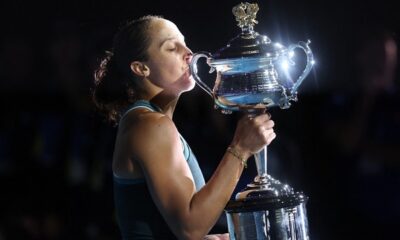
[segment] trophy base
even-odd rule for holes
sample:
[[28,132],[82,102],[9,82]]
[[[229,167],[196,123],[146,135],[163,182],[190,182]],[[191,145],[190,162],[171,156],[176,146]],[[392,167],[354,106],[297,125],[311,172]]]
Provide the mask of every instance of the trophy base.
[[236,195],[236,200],[231,200],[227,205],[225,209],[230,237],[230,239],[239,240],[279,240],[286,239],[309,240],[307,218],[305,205],[308,198],[302,192],[294,192],[292,188],[287,185],[281,183],[268,175],[265,175],[256,177],[253,183],[248,184],[244,190]]

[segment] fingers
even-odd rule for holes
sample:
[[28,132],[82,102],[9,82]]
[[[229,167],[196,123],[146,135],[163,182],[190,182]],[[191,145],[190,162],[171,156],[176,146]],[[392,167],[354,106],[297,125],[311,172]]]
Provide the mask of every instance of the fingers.
[[234,138],[232,142],[233,145],[236,145],[248,152],[253,153],[257,152],[263,147],[270,144],[276,137],[274,130],[275,123],[271,119],[271,115],[267,113],[254,116],[249,115],[241,118],[236,130]]
[[221,240],[229,240],[229,234],[227,233],[223,234],[221,234],[220,237]]
[[208,235],[203,238],[203,240],[229,240],[229,234],[227,233],[223,234],[218,234]]
[[248,119],[251,121],[253,121],[257,123],[262,123],[267,121],[271,119],[271,114],[267,112],[259,115],[253,116],[255,115],[248,115]]
[[266,129],[270,129],[274,127],[275,126],[275,122],[273,120],[269,120],[265,122],[264,125]]
[[272,133],[268,134],[267,137],[266,141],[267,143],[265,144],[269,145],[276,137],[276,134],[272,129]]
[[259,127],[263,126],[267,129],[273,128],[275,124],[273,120],[271,120],[271,116],[269,113],[265,113],[265,114],[258,115],[253,117],[254,116],[249,115],[247,116],[247,120],[250,124],[254,124],[255,126],[259,126]]
[[276,135],[273,128],[275,124],[273,120],[271,120],[271,116],[269,113],[265,113],[254,117],[249,120],[253,126],[254,127],[258,129],[259,136],[260,135],[263,139],[265,144],[269,145],[276,137]]

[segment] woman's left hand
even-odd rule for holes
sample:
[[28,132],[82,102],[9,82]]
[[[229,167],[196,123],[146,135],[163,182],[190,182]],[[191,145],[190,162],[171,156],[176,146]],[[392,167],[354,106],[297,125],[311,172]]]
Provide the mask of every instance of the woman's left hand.
[[229,240],[229,234],[227,233],[223,234],[219,234],[207,235],[202,239],[205,240]]

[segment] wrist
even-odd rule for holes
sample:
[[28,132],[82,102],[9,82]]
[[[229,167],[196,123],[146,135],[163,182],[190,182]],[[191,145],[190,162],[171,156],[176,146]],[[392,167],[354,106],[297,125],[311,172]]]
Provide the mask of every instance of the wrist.
[[252,154],[248,152],[235,145],[229,145],[226,151],[232,155],[237,159],[240,161],[244,168],[247,168],[247,161],[248,159],[251,155]]
[[228,146],[236,150],[243,158],[247,160],[249,157],[253,155],[253,153],[249,150],[245,148],[244,148],[238,143],[234,141]]

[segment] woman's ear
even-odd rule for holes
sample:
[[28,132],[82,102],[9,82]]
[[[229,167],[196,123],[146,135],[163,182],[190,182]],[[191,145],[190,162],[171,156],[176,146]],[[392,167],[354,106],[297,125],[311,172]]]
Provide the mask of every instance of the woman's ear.
[[133,73],[137,75],[142,77],[146,77],[150,75],[150,71],[149,67],[148,67],[142,62],[139,61],[135,61],[130,64],[130,67]]

